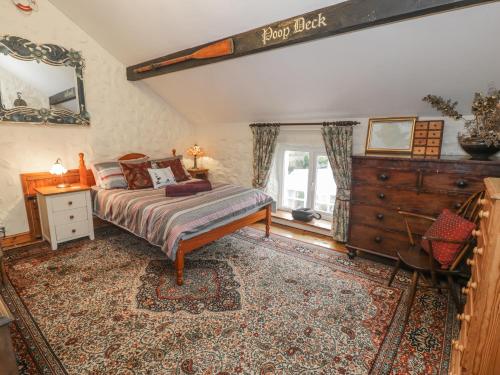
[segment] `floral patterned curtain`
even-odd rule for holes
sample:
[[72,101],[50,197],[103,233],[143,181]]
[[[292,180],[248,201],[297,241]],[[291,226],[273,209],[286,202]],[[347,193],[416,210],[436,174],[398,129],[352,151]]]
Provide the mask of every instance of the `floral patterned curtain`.
[[349,218],[352,160],[351,162],[352,150],[353,126],[358,122],[345,121],[343,122],[325,123],[321,131],[325,145],[326,150],[333,173],[334,179],[337,186],[337,192],[333,215],[332,231],[332,235],[335,240],[341,242],[347,242]]
[[255,188],[264,189],[268,183],[272,160],[275,151],[277,139],[280,129],[278,124],[259,125],[261,124],[251,126],[253,137],[253,185]]

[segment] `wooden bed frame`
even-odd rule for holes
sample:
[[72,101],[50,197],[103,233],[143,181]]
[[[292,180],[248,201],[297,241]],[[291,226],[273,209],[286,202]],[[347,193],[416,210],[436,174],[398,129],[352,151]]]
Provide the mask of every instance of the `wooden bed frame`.
[[[271,203],[263,208],[256,212],[224,225],[213,229],[207,232],[186,240],[181,240],[179,243],[175,261],[174,263],[176,272],[176,282],[178,286],[183,286],[184,264],[185,255],[203,246],[238,230],[244,227],[260,221],[265,221],[265,233],[268,238],[270,234],[271,218]],[[79,157],[79,164],[80,184],[90,186],[94,184],[93,174],[89,172],[85,165],[84,154],[80,152]],[[139,153],[130,153],[119,158],[118,160],[130,160],[147,156]],[[175,158],[176,150],[173,148],[172,153]]]

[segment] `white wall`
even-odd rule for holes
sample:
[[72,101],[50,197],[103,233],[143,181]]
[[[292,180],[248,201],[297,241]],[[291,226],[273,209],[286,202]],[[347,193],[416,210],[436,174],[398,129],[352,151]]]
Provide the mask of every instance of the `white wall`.
[[[202,158],[200,164],[210,169],[210,176],[213,181],[223,181],[235,183],[251,187],[252,179],[252,135],[248,123],[232,123],[230,124],[208,124],[196,127],[196,139],[198,143],[206,152],[207,156]],[[321,143],[320,126],[294,128],[290,127],[283,127],[277,142],[296,144],[311,144],[311,142]],[[445,119],[445,124],[443,142],[442,155],[466,155],[460,147],[457,140],[457,135],[463,128],[463,122],[437,117],[420,117],[419,120],[434,119]],[[361,123],[354,127],[354,154],[364,154],[366,137],[368,126],[368,118],[344,118],[338,120],[355,120]],[[320,122],[325,119],[312,118],[305,121],[302,116],[301,122]],[[286,122],[290,119],[283,119],[282,122]],[[299,121],[289,120],[295,123]]]
[[20,233],[28,230],[19,174],[25,172],[47,171],[57,158],[61,157],[65,166],[69,168],[76,168],[78,164],[78,152],[84,151],[88,161],[110,159],[132,151],[140,152],[155,156],[169,155],[172,147],[184,151],[193,139],[193,126],[163,100],[142,83],[131,83],[126,80],[125,67],[58,10],[46,0],[37,0],[39,11],[29,15],[23,14],[17,10],[10,1],[0,1],[0,33],[24,37],[38,43],[53,43],[80,51],[87,62],[84,76],[87,106],[91,117],[91,127],[24,125],[0,123],[0,225],[6,225],[8,234]]

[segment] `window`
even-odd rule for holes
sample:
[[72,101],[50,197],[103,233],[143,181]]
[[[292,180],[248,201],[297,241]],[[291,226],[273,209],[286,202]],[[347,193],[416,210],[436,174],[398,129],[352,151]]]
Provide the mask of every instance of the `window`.
[[324,150],[317,148],[302,146],[279,145],[278,150],[278,171],[280,184],[280,188],[278,200],[278,205],[280,209],[290,211],[297,208],[308,207],[320,212],[326,219],[331,218],[334,206],[336,193],[336,186],[328,158]]

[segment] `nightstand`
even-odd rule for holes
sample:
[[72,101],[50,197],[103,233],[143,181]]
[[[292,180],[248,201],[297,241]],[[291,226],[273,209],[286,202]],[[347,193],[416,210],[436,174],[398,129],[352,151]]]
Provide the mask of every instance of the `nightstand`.
[[191,177],[201,179],[207,180],[208,178],[208,173],[209,169],[203,168],[195,168],[197,169],[192,168],[186,170],[190,173]]
[[59,243],[87,236],[94,241],[94,234],[92,214],[92,205],[90,193],[90,188],[77,185],[66,188],[58,188],[54,186],[49,186],[36,188],[38,204],[40,215],[42,234],[45,239],[51,244],[52,250],[56,250]]

